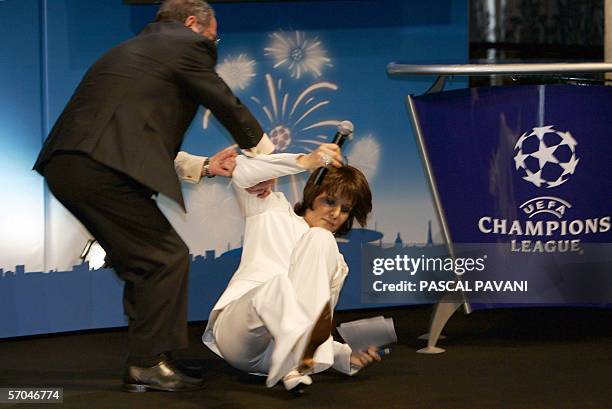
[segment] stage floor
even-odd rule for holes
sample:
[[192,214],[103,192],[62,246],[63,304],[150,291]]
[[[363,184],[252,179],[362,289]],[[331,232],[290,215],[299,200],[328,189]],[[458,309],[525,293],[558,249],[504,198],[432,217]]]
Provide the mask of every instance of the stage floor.
[[[279,385],[270,389],[265,387],[263,378],[242,374],[208,351],[199,341],[205,323],[190,324],[191,346],[180,356],[204,362],[207,389],[193,393],[170,393],[156,392],[133,394],[121,392],[121,374],[126,351],[126,331],[122,329],[0,340],[0,387],[64,387],[64,408],[92,409],[99,408],[347,408],[501,408],[505,409],[566,408],[612,408],[612,390],[609,373],[612,367],[612,310],[580,308],[530,308],[478,311],[468,315],[459,312],[451,319],[444,332],[448,338],[440,343],[448,351],[440,355],[422,355],[414,352],[424,344],[416,337],[426,331],[431,308],[422,306],[397,309],[367,310],[337,313],[337,323],[378,315],[394,318],[399,341],[387,358],[351,378],[330,370],[313,377],[314,383],[301,398],[294,399]],[[26,404],[28,408],[49,408],[48,404]]]

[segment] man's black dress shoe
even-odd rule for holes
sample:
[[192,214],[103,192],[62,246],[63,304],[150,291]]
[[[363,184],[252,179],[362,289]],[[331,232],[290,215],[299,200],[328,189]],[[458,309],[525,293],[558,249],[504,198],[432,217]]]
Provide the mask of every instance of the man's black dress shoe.
[[164,359],[156,365],[152,367],[141,367],[132,365],[128,365],[123,376],[123,390],[130,392],[145,392],[150,390],[165,391],[192,391],[204,388],[203,380],[185,375],[180,371],[171,363]]
[[184,374],[189,375],[187,376],[198,378],[203,376],[204,368],[204,360],[192,359],[171,359],[172,365]]

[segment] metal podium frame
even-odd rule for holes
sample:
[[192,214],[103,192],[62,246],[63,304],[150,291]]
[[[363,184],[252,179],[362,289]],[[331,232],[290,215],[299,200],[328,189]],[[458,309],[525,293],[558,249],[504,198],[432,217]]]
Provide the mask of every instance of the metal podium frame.
[[[612,63],[557,63],[517,64],[469,64],[447,65],[427,65],[388,63],[387,72],[390,77],[402,77],[418,75],[437,75],[436,79],[432,85],[424,94],[428,94],[443,91],[446,80],[449,76],[471,76],[516,75],[526,76],[541,75],[558,75],[612,72]],[[435,178],[431,167],[427,149],[413,101],[412,95],[408,95],[406,101],[411,124],[413,129],[427,180],[433,200],[437,218],[442,231],[442,237],[448,249],[450,257],[454,259],[454,248],[451,235],[440,199]],[[469,303],[462,292],[463,302],[458,302],[447,298],[443,295],[433,308],[428,332],[418,338],[427,340],[427,346],[416,352],[435,355],[446,351],[442,348],[437,347],[438,340],[445,338],[441,334],[444,327],[453,314],[463,305],[465,314],[472,312]],[[584,78],[562,77],[564,81],[579,83],[584,82]]]

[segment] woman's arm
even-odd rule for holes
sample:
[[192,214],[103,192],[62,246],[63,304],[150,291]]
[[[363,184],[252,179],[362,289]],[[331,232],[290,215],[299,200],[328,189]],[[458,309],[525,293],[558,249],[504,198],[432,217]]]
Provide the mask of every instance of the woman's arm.
[[325,165],[338,167],[342,166],[342,159],[340,148],[335,144],[323,143],[315,150],[308,154],[292,154],[288,153],[280,154],[260,155],[255,157],[249,158],[241,156],[236,159],[236,167],[233,174],[233,182],[235,186],[245,189],[253,186],[260,182],[288,175],[299,173],[305,170],[314,170]]
[[262,198],[255,194],[250,193],[249,188],[255,186],[259,183],[287,175],[296,174],[307,170],[299,164],[298,159],[300,155],[294,154],[273,154],[271,155],[261,155],[251,158],[244,156],[240,156],[236,158],[236,167],[233,174],[232,181],[240,209],[244,217],[248,217],[263,213],[272,208],[279,206],[286,209],[289,205],[284,195],[277,193],[273,193]]
[[334,362],[332,367],[340,372],[350,376],[355,374],[365,367],[375,362],[381,361],[381,357],[378,352],[378,348],[373,346],[369,347],[366,351],[354,351],[347,345],[333,340]]
[[233,172],[232,179],[233,184],[238,188],[243,189],[249,188],[261,182],[268,180],[277,178],[288,175],[300,173],[307,170],[297,159],[304,155],[286,153],[282,154],[260,155],[255,157],[249,158],[245,156],[238,156],[236,159],[236,167]]
[[284,196],[279,194],[266,195],[262,196],[251,194],[247,190],[259,183],[280,177],[299,173],[305,170],[314,170],[325,164],[338,167],[343,165],[340,149],[337,145],[325,143],[309,154],[279,154],[261,155],[250,158],[243,156],[237,157],[232,182],[236,190],[238,202],[244,216],[247,217],[261,213],[277,205],[285,208],[288,204]]
[[[316,150],[308,154],[279,154],[261,155],[254,157],[240,156],[236,157],[232,147],[227,148],[210,158],[210,170],[214,169],[214,174],[220,174],[227,175],[233,171],[232,181],[237,193],[239,204],[245,216],[259,213],[267,208],[268,203],[256,194],[251,194],[245,190],[261,182],[288,175],[295,174],[308,170],[313,170],[326,163],[330,166],[342,166],[340,149],[337,145],[324,143],[320,145]],[[180,180],[198,184],[201,178],[205,158],[180,151],[175,160],[175,168]],[[213,160],[219,156],[219,161]]]
[[[250,188],[260,182],[287,175],[299,173],[305,170],[313,170],[321,166],[326,162],[332,166],[342,166],[339,146],[333,144],[321,144],[316,150],[308,154],[281,154],[261,155],[250,158],[240,156],[242,165],[234,172],[236,154],[233,147],[227,148],[210,157],[210,175],[232,176],[233,171],[234,185],[240,188]],[[203,175],[203,168],[206,157],[194,155],[180,151],[174,161],[175,169],[180,180],[193,183],[198,183]]]

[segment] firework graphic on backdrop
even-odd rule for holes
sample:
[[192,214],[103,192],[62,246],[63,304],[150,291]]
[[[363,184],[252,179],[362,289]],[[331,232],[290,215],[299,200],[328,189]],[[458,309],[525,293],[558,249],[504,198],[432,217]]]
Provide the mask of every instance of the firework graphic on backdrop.
[[267,125],[263,125],[268,131],[268,135],[274,144],[277,152],[282,152],[296,148],[310,152],[327,139],[327,135],[320,133],[321,128],[336,127],[340,119],[331,119],[315,122],[310,122],[310,116],[329,104],[331,100],[319,98],[320,90],[338,91],[338,85],[323,81],[312,84],[301,91],[294,100],[291,100],[289,93],[284,91],[282,79],[275,81],[269,73],[265,75],[268,94],[268,103],[264,103],[260,98],[253,96],[250,99],[259,105],[267,120]]
[[[246,54],[241,54],[236,57],[229,56],[222,61],[215,69],[217,73],[226,83],[233,92],[246,89],[250,84],[252,80],[256,75],[255,68],[256,62],[248,57]],[[211,113],[210,109],[206,109],[203,116],[203,128],[207,129],[209,125]]]
[[[261,99],[255,96],[249,98],[260,106],[269,124],[262,124],[274,144],[277,152],[283,152],[291,148],[300,146],[300,148],[309,152],[313,150],[329,137],[322,134],[313,135],[310,139],[297,137],[302,134],[315,132],[320,128],[337,126],[340,120],[336,119],[329,119],[309,124],[309,116],[330,103],[329,99],[318,99],[319,90],[338,91],[338,86],[330,82],[321,81],[310,85],[300,92],[294,101],[290,101],[289,93],[283,91],[282,80],[275,81],[269,73],[265,75],[267,86],[269,105],[263,103]],[[204,113],[203,129],[209,128],[210,109]]]
[[[258,105],[263,115],[261,122],[264,129],[274,144],[276,152],[311,152],[321,144],[329,141],[341,119],[335,118],[328,110],[332,105],[329,93],[338,91],[338,84],[321,80],[307,85],[293,96],[284,88],[282,79],[276,79],[268,72],[264,77],[267,96],[251,96],[250,99]],[[271,42],[264,50],[264,55],[273,57],[275,70],[282,67],[287,69],[292,80],[300,80],[306,73],[316,78],[321,77],[324,67],[332,67],[331,60],[318,37],[308,37],[304,32],[296,31],[288,33],[280,31],[269,34]],[[256,63],[245,54],[241,54],[237,57],[227,57],[217,68],[217,72],[233,91],[246,89],[256,76],[255,69]],[[347,158],[349,162],[363,171],[370,180],[374,177],[379,159],[379,144],[373,136],[369,135],[361,140],[355,140]],[[301,182],[296,176],[289,176],[289,185],[292,192],[294,201],[298,199]],[[210,124],[211,111],[206,109],[203,119],[203,128],[207,129]],[[325,117],[321,118],[321,113],[325,113]]]
[[223,60],[223,62],[217,65],[216,70],[218,74],[228,85],[233,91],[246,89],[250,85],[252,78],[256,77],[255,68],[256,63],[255,60],[249,59],[246,54],[241,54],[237,57],[228,57]]
[[[249,98],[260,107],[268,123],[263,125],[275,147],[276,153],[291,151],[310,152],[329,139],[329,135],[334,133],[340,120],[335,118],[322,120],[313,122],[311,116],[330,104],[330,99],[321,98],[322,91],[338,91],[338,86],[334,83],[323,81],[317,82],[308,86],[300,92],[295,99],[291,98],[289,93],[284,91],[282,79],[275,80],[270,73],[265,75],[268,94],[267,97],[268,101],[264,103],[260,98],[253,96]],[[296,176],[290,176],[290,184],[294,199],[297,200],[299,187]]]
[[321,77],[324,66],[332,67],[331,61],[317,36],[313,38],[307,37],[305,33],[297,30],[290,35],[280,31],[270,34],[271,42],[269,46],[264,49],[266,56],[270,56],[275,60],[274,68],[278,68],[285,65],[289,71],[292,78],[300,79],[303,74],[309,73],[315,78]]
[[371,183],[376,174],[380,157],[380,145],[372,134],[367,136],[354,139],[350,145],[347,157],[349,164],[357,168],[363,172],[369,182]]

